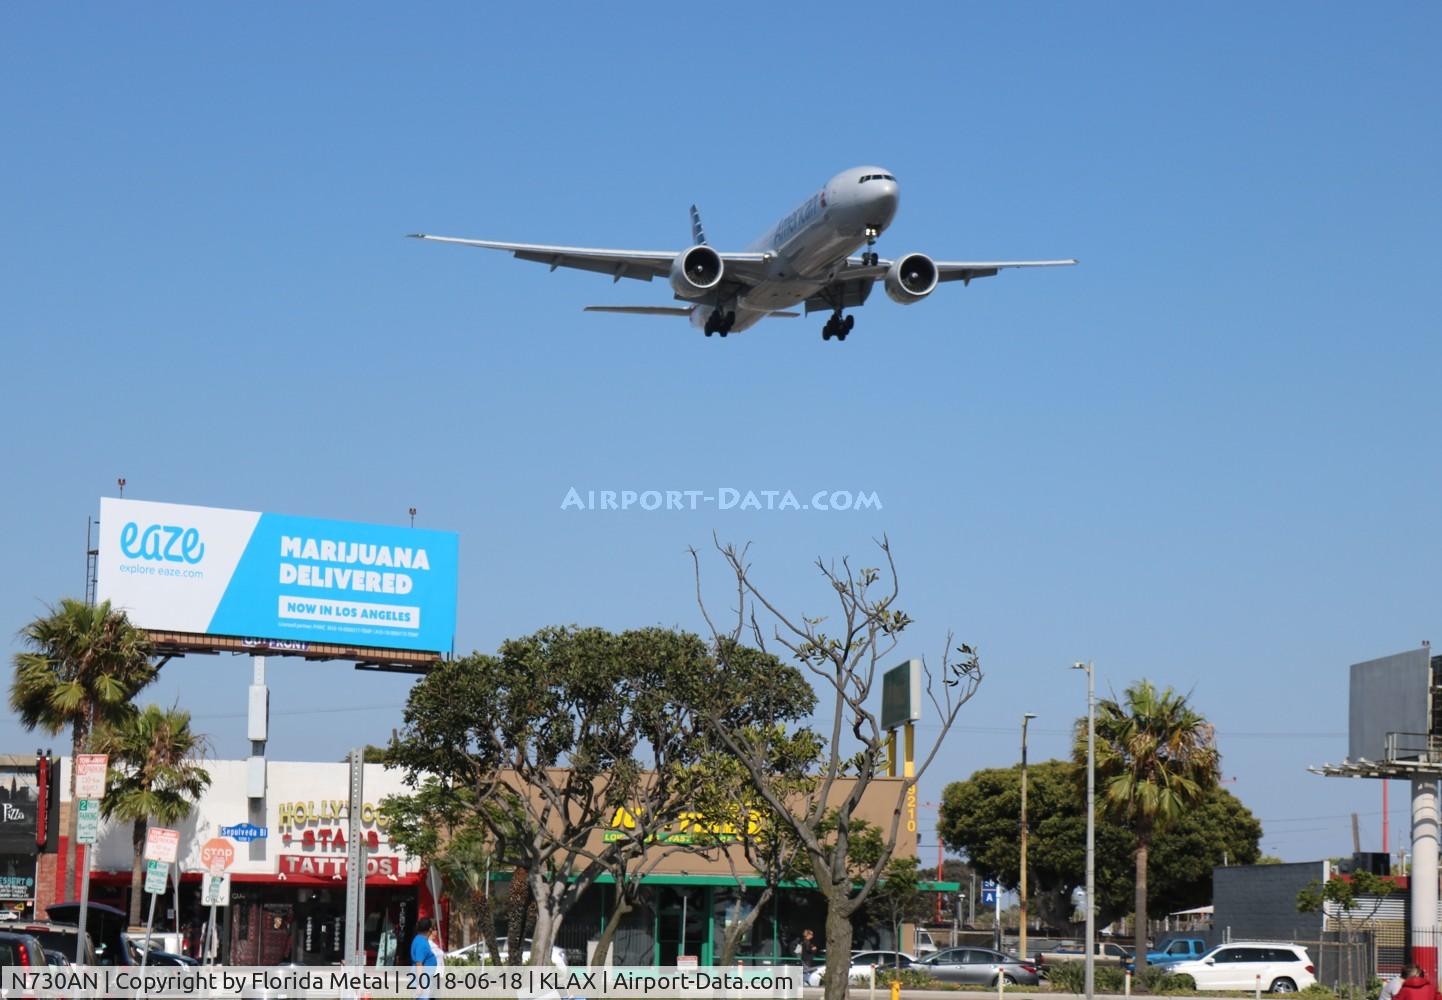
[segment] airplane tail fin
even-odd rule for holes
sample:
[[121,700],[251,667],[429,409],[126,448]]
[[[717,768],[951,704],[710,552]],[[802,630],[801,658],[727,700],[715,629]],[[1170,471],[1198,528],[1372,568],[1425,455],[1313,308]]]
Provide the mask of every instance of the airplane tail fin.
[[704,232],[698,208],[695,204],[691,204],[690,211],[693,245],[706,244],[707,241]]

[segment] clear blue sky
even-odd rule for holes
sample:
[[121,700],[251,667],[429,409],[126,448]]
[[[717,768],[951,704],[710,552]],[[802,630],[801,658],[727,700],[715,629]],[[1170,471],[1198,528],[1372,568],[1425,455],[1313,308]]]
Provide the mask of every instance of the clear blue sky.
[[[1211,7],[995,5],[397,7],[337,5],[7,5],[0,13],[1,186],[5,571],[0,577],[0,630],[6,641],[47,602],[82,591],[85,519],[125,475],[130,497],[330,517],[425,524],[462,533],[460,650],[557,622],[697,625],[686,545],[751,540],[758,571],[790,608],[826,608],[810,559],[867,553],[873,536],[891,534],[915,624],[905,651],[936,656],[948,627],[981,648],[988,677],[921,794],[936,802],[943,781],[1016,760],[1020,714],[1035,711],[1034,758],[1062,754],[1085,688],[1071,661],[1095,658],[1104,691],[1143,676],[1184,689],[1217,725],[1230,785],[1266,824],[1265,850],[1296,860],[1349,852],[1352,810],[1371,848],[1380,840],[1380,788],[1309,776],[1304,767],[1345,755],[1346,663],[1442,638],[1439,603],[1438,192],[1437,4],[1276,4]],[[955,258],[1078,256],[1078,269],[1003,274],[904,308],[875,295],[845,345],[820,341],[820,318],[771,322],[721,343],[670,319],[581,315],[584,303],[667,304],[666,289],[401,239],[408,232],[642,248],[682,247],[695,200],[714,244],[741,247],[840,168],[879,162],[901,179],[901,212],[878,249]],[[293,661],[273,662],[274,756],[329,759],[395,725],[409,681]],[[559,509],[567,488],[877,490],[881,512],[576,513]],[[196,657],[167,665],[153,696],[192,708],[223,756],[241,754],[246,660]],[[2,720],[0,748],[65,745]]]

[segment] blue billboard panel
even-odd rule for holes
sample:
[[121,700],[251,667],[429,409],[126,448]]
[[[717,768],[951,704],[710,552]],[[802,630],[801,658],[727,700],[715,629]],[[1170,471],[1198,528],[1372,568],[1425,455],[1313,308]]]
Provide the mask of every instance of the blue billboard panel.
[[150,630],[438,652],[449,651],[453,642],[456,612],[458,536],[451,532],[119,499],[102,499],[97,596],[126,611],[133,623]]

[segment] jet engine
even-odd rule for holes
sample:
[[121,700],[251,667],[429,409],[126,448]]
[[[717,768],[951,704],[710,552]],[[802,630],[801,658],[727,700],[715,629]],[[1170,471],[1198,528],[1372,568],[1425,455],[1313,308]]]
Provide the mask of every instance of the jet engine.
[[677,255],[670,269],[669,281],[676,295],[683,299],[697,299],[714,289],[721,281],[723,273],[723,262],[714,249],[704,244],[695,246]]
[[894,301],[901,304],[911,304],[919,301],[931,293],[937,286],[939,277],[938,269],[932,259],[922,253],[911,253],[893,263],[886,273],[884,281],[886,293]]

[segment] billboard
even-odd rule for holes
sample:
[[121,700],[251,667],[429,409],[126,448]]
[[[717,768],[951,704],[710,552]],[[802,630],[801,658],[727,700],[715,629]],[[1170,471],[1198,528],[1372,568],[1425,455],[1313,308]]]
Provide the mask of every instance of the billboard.
[[918,659],[913,659],[884,672],[882,680],[882,707],[880,717],[880,724],[883,730],[893,730],[906,723],[918,721],[921,717],[922,662]]
[[102,500],[96,596],[127,612],[133,624],[155,631],[347,644],[366,647],[443,652],[451,649],[455,625],[458,540],[456,533],[204,507],[106,498]]
[[1419,647],[1408,651],[1350,665],[1349,675],[1349,742],[1348,759],[1378,762],[1392,760],[1425,759],[1432,734],[1433,714],[1432,698],[1433,676],[1431,652],[1428,647]]

